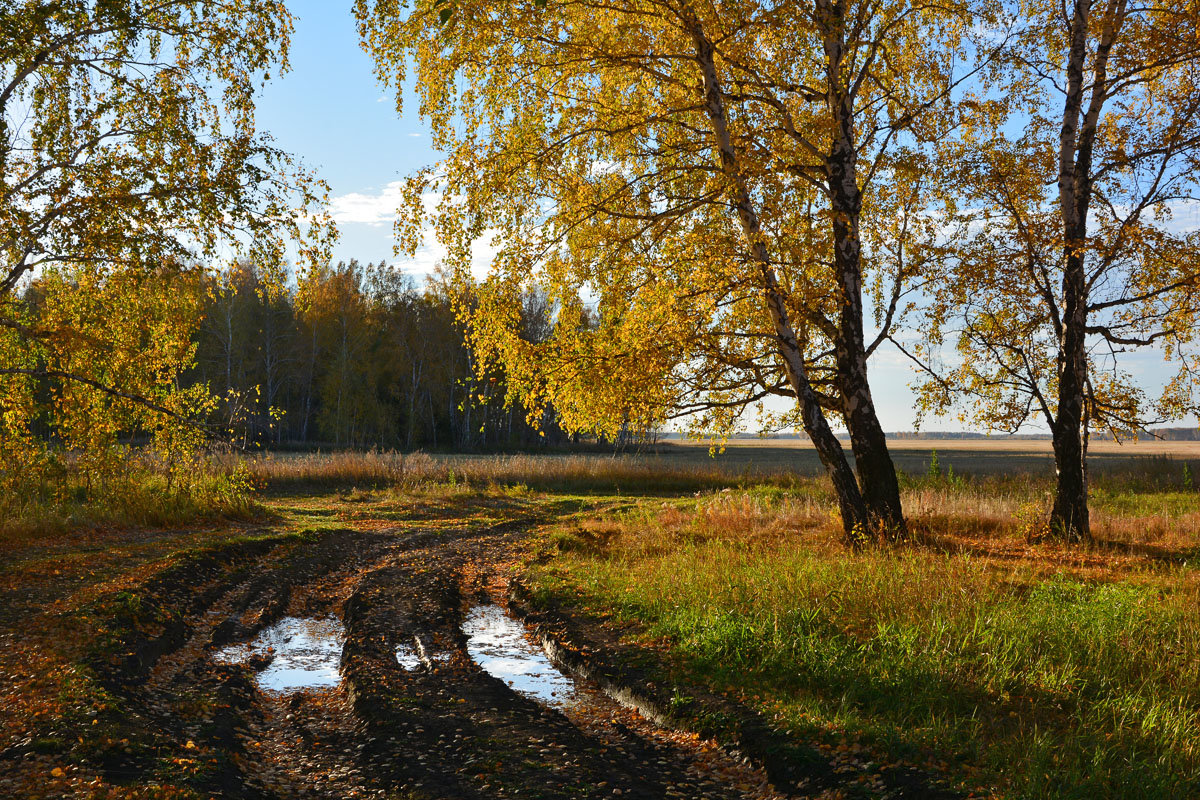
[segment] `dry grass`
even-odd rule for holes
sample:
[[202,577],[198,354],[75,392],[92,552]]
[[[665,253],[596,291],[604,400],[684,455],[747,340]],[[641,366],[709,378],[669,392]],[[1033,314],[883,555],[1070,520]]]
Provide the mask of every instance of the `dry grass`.
[[[289,505],[288,517],[313,527],[329,521],[389,527],[402,521],[485,519],[537,504],[574,517],[546,540],[553,556],[532,578],[542,591],[618,612],[674,644],[677,659],[701,679],[763,699],[763,709],[808,741],[843,730],[894,756],[928,753],[960,759],[952,774],[967,787],[991,789],[999,796],[1060,798],[1127,797],[1140,799],[1200,796],[1200,553],[1200,498],[1177,460],[1161,457],[1111,463],[1094,474],[1092,512],[1096,544],[1082,548],[1031,537],[1049,504],[1050,475],[1013,469],[968,476],[952,454],[939,448],[939,462],[959,477],[927,475],[902,481],[913,541],[852,552],[845,547],[826,479],[807,475],[790,458],[711,459],[698,447],[658,456],[461,456],[372,452],[226,458],[214,462],[212,487],[197,506],[180,507],[152,476],[135,493],[113,493],[112,525],[135,519],[158,525],[214,507],[250,508],[227,478],[245,474]],[[57,525],[78,526],[81,518],[64,504]],[[918,476],[927,453],[910,450]],[[601,518],[589,509],[617,508]]]
[[[1041,574],[1078,573],[1079,577],[1117,576],[1200,558],[1200,511],[1137,513],[1103,508],[1093,509],[1094,543],[1084,547],[1031,536],[1034,520],[1041,519],[1047,494],[1032,489],[1027,493],[995,493],[985,486],[952,487],[942,484],[907,489],[902,495],[910,526],[911,542],[894,545],[894,549],[969,556],[974,562],[1004,571],[1022,568]],[[841,557],[846,553],[835,505],[820,480],[797,485],[809,491],[757,487],[742,491],[727,490],[688,501],[645,504],[617,519],[584,521],[583,528],[607,539],[620,535],[624,548],[660,551],[683,542],[722,541],[751,549],[785,549],[799,542]],[[1200,505],[1200,496],[1191,496],[1192,505]]]
[[264,510],[254,502],[248,477],[235,463],[212,459],[198,463],[185,483],[169,480],[161,466],[147,459],[131,459],[119,473],[89,485],[62,473],[31,477],[26,486],[14,496],[0,497],[0,546],[8,547],[40,537],[71,533],[76,531],[138,527],[169,527],[191,525],[202,520],[247,520],[261,516]]
[[[773,530],[780,536],[794,536],[798,530],[818,528],[837,538],[836,510],[825,478],[795,473],[774,460],[761,464],[700,458],[691,447],[692,457],[573,455],[452,455],[386,452],[354,452],[267,455],[239,461],[256,484],[281,493],[304,487],[396,488],[405,491],[428,491],[435,486],[465,489],[501,485],[553,492],[578,492],[641,495],[727,491],[697,512],[706,515],[705,530],[726,531],[751,542]],[[929,548],[1008,560],[1016,558],[1073,559],[1078,563],[1110,560],[1115,565],[1182,557],[1200,536],[1200,494],[1181,485],[1181,464],[1163,457],[1138,460],[1096,475],[1091,513],[1097,544],[1086,550],[1049,543],[1031,549],[1028,542],[1050,505],[1052,482],[1049,476],[1019,472],[975,477],[909,477],[904,480],[903,502],[915,539]],[[668,503],[666,515],[681,513]],[[954,466],[943,456],[943,469]],[[654,526],[671,528],[665,519]]]
[[477,486],[493,484],[523,484],[532,488],[567,490],[629,491],[682,491],[724,487],[749,482],[794,483],[792,476],[784,468],[762,469],[749,465],[727,465],[717,461],[674,463],[648,456],[562,455],[433,455],[422,452],[410,453],[372,451],[261,456],[245,460],[246,467],[257,483],[278,488],[300,485],[412,486],[423,483],[461,483]]

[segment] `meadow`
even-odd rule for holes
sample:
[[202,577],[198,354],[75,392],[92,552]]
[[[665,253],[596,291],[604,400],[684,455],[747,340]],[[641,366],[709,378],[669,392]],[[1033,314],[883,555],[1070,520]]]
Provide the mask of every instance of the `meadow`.
[[1081,549],[1039,539],[1033,527],[1050,482],[1045,474],[945,472],[957,462],[977,466],[998,457],[987,452],[960,461],[938,452],[943,475],[909,476],[904,489],[913,542],[854,553],[841,543],[830,499],[816,483],[786,489],[760,486],[669,502],[650,502],[562,530],[545,546],[555,555],[533,569],[532,580],[547,602],[573,603],[632,624],[644,642],[666,648],[676,678],[746,697],[799,740],[820,750],[852,749],[866,759],[920,763],[949,776],[963,791],[995,797],[1187,797],[1200,791],[1200,575],[1200,503],[1179,461],[1160,453],[1139,462],[1110,463],[1094,485],[1095,545]]
[[[608,625],[659,681],[679,687],[676,723],[719,739],[733,733],[688,700],[697,690],[735,699],[787,738],[796,765],[839,763],[847,778],[825,797],[882,797],[881,769],[911,768],[964,797],[1031,798],[1172,798],[1200,796],[1200,497],[1193,482],[1193,443],[1093,448],[1093,545],[1078,548],[1041,537],[1038,524],[1052,485],[1044,443],[900,442],[896,448],[911,536],[907,542],[852,551],[842,542],[830,490],[801,445],[736,441],[715,459],[700,445],[668,445],[644,454],[466,455],[372,453],[284,454],[218,459],[209,466],[214,476],[256,487],[249,502],[214,491],[208,508],[189,507],[161,518],[137,508],[125,519],[112,506],[101,516],[8,521],[3,537],[4,626],[11,642],[0,669],[30,676],[7,687],[3,747],[14,747],[39,719],[53,731],[103,699],[105,676],[96,671],[95,615],[169,564],[227,542],[276,539],[290,547],[339,530],[397,537],[414,528],[448,532],[524,519],[516,554],[494,568],[526,588],[534,605]],[[74,744],[58,734],[42,736],[46,776],[71,761]],[[128,498],[161,496],[152,485]]]

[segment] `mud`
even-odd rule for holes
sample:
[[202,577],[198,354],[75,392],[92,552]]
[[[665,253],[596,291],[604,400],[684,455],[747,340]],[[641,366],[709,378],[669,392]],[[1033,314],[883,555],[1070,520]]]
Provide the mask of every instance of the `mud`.
[[[104,742],[134,742],[134,746],[90,746],[88,759],[112,782],[135,784],[164,780],[221,798],[685,798],[706,799],[816,797],[839,787],[836,770],[824,760],[786,762],[772,748],[786,746],[747,711],[714,697],[712,707],[744,721],[725,749],[706,737],[674,729],[687,721],[661,711],[674,689],[623,661],[621,646],[601,629],[560,609],[531,610],[512,591],[506,572],[534,518],[456,530],[334,531],[237,543],[192,555],[155,576],[131,595],[106,599],[112,630],[91,661],[114,695],[113,707],[92,728],[105,731]],[[556,668],[503,610],[511,603],[558,655]],[[895,797],[938,797],[927,784],[907,788],[896,782],[880,789]]]

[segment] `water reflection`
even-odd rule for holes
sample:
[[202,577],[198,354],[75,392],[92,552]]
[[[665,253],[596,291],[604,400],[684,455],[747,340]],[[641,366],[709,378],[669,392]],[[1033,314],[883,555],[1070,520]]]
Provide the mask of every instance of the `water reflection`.
[[496,605],[484,605],[470,609],[461,628],[468,639],[467,647],[469,656],[488,673],[504,681],[517,691],[552,706],[563,707],[572,705],[576,699],[574,682],[555,667],[540,648],[530,641],[523,626]]
[[396,646],[395,652],[397,661],[401,667],[409,671],[420,669],[423,665],[419,655],[416,650],[412,645],[402,643]]
[[286,617],[264,630],[251,642],[228,646],[216,653],[216,659],[231,663],[241,663],[268,660],[266,666],[257,672],[256,679],[262,689],[282,693],[335,686],[340,682],[339,666],[345,635],[343,624],[336,618],[314,619]]

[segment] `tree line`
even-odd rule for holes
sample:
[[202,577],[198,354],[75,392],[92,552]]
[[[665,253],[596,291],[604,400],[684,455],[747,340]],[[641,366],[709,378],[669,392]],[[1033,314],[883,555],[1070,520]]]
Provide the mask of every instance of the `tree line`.
[[[426,447],[466,450],[502,447],[528,447],[563,441],[551,415],[532,426],[522,409],[507,403],[503,371],[497,367],[483,374],[476,369],[473,353],[453,309],[448,288],[435,272],[421,289],[404,272],[383,262],[362,264],[355,260],[305,270],[295,282],[280,285],[248,259],[207,278],[199,323],[194,332],[195,364],[181,376],[184,384],[203,386],[218,399],[208,420],[244,447],[291,445],[412,449]],[[548,313],[544,297],[530,292],[523,299],[520,311],[525,335],[532,340],[546,334]]]

